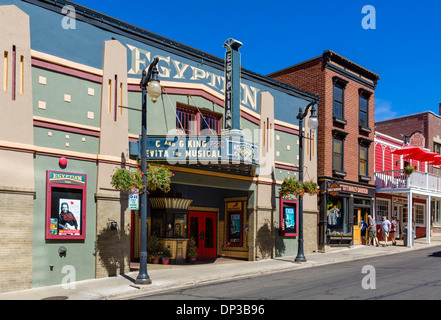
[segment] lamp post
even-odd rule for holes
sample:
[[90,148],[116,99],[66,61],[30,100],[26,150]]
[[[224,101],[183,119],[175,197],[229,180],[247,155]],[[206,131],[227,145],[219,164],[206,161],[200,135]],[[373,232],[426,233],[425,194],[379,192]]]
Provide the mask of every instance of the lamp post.
[[[299,181],[303,183],[303,120],[307,115],[310,108],[312,105],[311,114],[308,120],[308,126],[313,134],[318,126],[318,122],[315,108],[316,100],[307,105],[304,112],[302,112],[302,108],[299,109],[299,113],[296,118],[299,119],[299,175]],[[303,196],[299,196],[299,215],[298,228],[299,226],[298,252],[294,262],[306,262],[306,259],[304,255],[303,248]]]
[[141,214],[141,236],[140,259],[140,266],[139,273],[135,281],[136,284],[151,284],[152,282],[147,272],[147,194],[147,179],[146,175],[147,171],[147,136],[146,132],[147,120],[147,91],[154,104],[161,93],[161,86],[158,77],[158,71],[156,66],[159,60],[158,58],[154,58],[147,71],[143,70],[140,86],[142,90],[142,121],[141,144],[141,171],[143,174],[143,180],[144,190],[141,190],[141,204],[140,208]]

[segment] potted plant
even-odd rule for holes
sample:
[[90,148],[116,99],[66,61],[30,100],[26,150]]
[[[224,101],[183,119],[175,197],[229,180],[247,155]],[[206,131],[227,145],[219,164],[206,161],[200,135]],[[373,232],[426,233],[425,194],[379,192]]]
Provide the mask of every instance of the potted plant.
[[151,234],[147,239],[147,252],[151,253],[150,254],[149,257],[151,261],[151,262],[155,263],[154,260],[154,259],[158,259],[158,263],[160,254],[162,251],[162,245],[160,242],[158,237],[154,234]]
[[[143,184],[143,174],[140,169],[134,170],[123,168],[117,168],[111,178],[110,185],[118,191],[129,192],[134,189],[143,190],[146,188]],[[166,193],[170,191],[171,178],[175,175],[170,170],[163,165],[157,166],[148,164],[146,175],[147,185],[147,191],[161,190]]]
[[162,260],[162,264],[167,265],[170,263],[171,254],[168,248],[169,247],[167,247],[163,249],[161,257],[162,257],[161,260]]
[[196,243],[194,239],[192,238],[191,237],[187,244],[187,258],[188,262],[193,263],[196,261],[197,257],[196,247]]
[[319,193],[319,189],[317,184],[315,182],[311,181],[304,181],[303,184],[303,186],[305,193],[309,193],[311,195],[315,195]]
[[408,166],[405,167],[404,170],[405,175],[409,175],[413,173],[415,169],[415,168],[408,165]]
[[285,178],[281,186],[280,192],[280,196],[283,197],[287,197],[290,195],[302,196],[305,192],[303,184],[294,177],[289,177]]
[[150,255],[151,257],[152,263],[154,264],[158,264],[160,260],[161,256],[159,252],[155,252]]

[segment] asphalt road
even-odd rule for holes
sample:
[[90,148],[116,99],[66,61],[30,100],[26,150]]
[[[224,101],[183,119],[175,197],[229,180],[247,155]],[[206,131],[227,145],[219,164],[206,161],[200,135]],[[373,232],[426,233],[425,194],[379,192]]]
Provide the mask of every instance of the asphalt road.
[[300,269],[288,272],[270,274],[183,288],[176,290],[137,298],[136,300],[222,300],[364,300],[441,300],[441,246],[425,249],[349,262],[332,264],[319,267]]

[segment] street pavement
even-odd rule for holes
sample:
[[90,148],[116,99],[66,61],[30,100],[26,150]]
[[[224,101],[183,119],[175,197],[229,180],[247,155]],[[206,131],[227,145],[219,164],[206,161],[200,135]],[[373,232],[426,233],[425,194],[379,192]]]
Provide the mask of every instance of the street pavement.
[[294,262],[294,256],[288,256],[272,259],[257,261],[248,261],[220,258],[213,262],[207,263],[174,265],[148,264],[148,273],[152,281],[150,285],[135,285],[135,280],[139,271],[130,272],[126,274],[112,277],[79,281],[67,285],[57,285],[10,292],[0,293],[0,300],[114,300],[127,299],[174,289],[217,281],[228,280],[265,274],[319,266],[336,263],[405,252],[441,245],[441,234],[433,234],[430,243],[426,243],[426,238],[416,239],[413,248],[404,247],[403,241],[397,241],[397,246],[371,246],[359,245],[348,247],[337,247],[326,253],[315,253],[305,254],[307,262],[299,263]]

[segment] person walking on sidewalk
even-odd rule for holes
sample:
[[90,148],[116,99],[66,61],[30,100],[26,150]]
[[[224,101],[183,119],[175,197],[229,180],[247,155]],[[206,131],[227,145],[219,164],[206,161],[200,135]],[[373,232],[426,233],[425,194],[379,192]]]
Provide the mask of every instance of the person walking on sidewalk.
[[392,216],[391,221],[392,219],[390,227],[389,235],[391,239],[392,245],[396,245],[395,233],[397,230],[397,223],[395,219],[396,218]]
[[371,215],[368,215],[368,225],[369,223],[368,232],[368,246],[370,243],[372,239],[372,244],[377,246],[377,247],[379,246],[378,239],[376,235],[376,223],[375,219],[373,219]]
[[362,240],[364,240],[367,246],[369,244],[368,239],[367,241],[366,235],[368,227],[368,224],[363,220],[365,219],[361,218],[361,224],[360,222],[361,230],[361,234]]
[[388,220],[386,216],[383,216],[381,226],[382,232],[382,236],[385,242],[385,245],[383,246],[388,246],[388,242],[389,232],[391,224],[389,220]]

